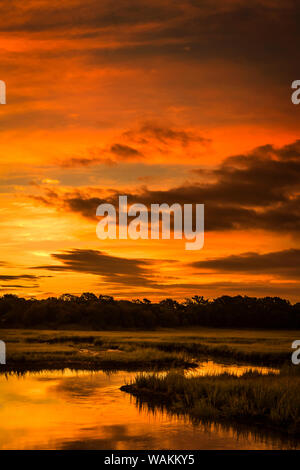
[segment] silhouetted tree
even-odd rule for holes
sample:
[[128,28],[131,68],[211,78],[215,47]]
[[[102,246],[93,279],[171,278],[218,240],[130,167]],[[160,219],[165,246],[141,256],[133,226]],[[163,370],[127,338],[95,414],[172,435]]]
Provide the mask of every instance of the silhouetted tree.
[[224,295],[210,301],[202,296],[196,295],[181,302],[168,298],[156,303],[147,299],[130,301],[126,300],[116,300],[112,297],[107,295],[96,295],[86,291],[79,297],[72,294],[63,294],[59,298],[51,297],[39,300],[34,298],[26,299],[10,294],[0,297],[0,327],[29,328],[37,327],[52,328],[66,328],[70,325],[76,325],[96,329],[141,328],[153,329],[159,327],[186,327],[196,325],[216,327],[241,328],[286,328],[295,329],[300,328],[300,303],[292,304],[287,300],[276,297],[270,297],[258,298],[238,295],[233,297]]

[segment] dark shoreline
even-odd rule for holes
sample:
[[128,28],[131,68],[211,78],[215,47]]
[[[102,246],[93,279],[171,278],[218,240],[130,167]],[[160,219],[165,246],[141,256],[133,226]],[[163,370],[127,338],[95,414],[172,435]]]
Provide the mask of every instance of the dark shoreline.
[[143,388],[144,389],[140,389],[134,384],[127,384],[120,387],[120,390],[133,396],[136,398],[139,405],[146,405],[153,411],[155,407],[164,408],[167,413],[174,416],[187,416],[194,424],[205,423],[217,423],[224,426],[230,426],[234,428],[239,432],[243,430],[247,432],[252,431],[267,435],[268,434],[274,435],[284,441],[284,440],[295,439],[295,444],[300,442],[300,431],[294,432],[284,426],[277,426],[262,420],[254,419],[250,416],[242,418],[217,417],[195,416],[189,411],[181,411],[173,408],[170,404],[170,397],[168,393],[159,392]]
[[0,373],[18,373],[35,372],[47,370],[63,370],[68,369],[77,370],[106,371],[126,371],[130,372],[153,371],[165,371],[174,368],[181,369],[179,368],[189,369],[198,367],[198,363],[192,362],[167,362],[158,363],[156,360],[155,363],[140,362],[126,363],[119,361],[76,361],[51,361],[51,363],[44,361],[33,361],[11,362],[8,364],[0,365]]

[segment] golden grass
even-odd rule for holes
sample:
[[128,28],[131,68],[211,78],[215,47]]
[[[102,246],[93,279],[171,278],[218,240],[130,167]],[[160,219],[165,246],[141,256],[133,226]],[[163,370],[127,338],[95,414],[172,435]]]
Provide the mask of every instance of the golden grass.
[[[7,364],[24,363],[28,364],[33,361],[46,369],[54,359],[57,364],[60,360],[62,368],[68,366],[72,360],[76,366],[83,368],[98,363],[97,368],[101,368],[100,362],[115,362],[116,367],[127,362],[133,365],[135,356],[138,361],[138,367],[143,368],[142,360],[145,359],[145,367],[153,367],[156,361],[158,366],[174,363],[183,365],[191,362],[191,358],[202,361],[204,356],[263,365],[278,365],[290,360],[291,354],[291,343],[300,337],[300,332],[291,331],[214,329],[210,328],[185,329],[184,330],[164,329],[155,332],[141,331],[108,331],[104,332],[68,330],[24,330],[20,329],[10,330],[0,330],[0,336],[7,344]],[[108,349],[123,351],[117,355],[115,351],[113,355],[106,353]]]
[[122,387],[121,389],[138,397],[139,404],[148,403],[151,407],[156,406],[163,407],[170,412],[176,414],[188,415],[194,420],[234,421],[244,423],[262,425],[267,428],[272,428],[295,435],[300,434],[300,397],[299,393],[300,381],[300,376],[285,370],[280,376],[274,375],[263,376],[256,373],[247,373],[240,377],[224,374],[219,376],[187,377],[179,373],[171,372],[164,376],[155,374],[150,376],[143,374],[138,375],[134,383]]

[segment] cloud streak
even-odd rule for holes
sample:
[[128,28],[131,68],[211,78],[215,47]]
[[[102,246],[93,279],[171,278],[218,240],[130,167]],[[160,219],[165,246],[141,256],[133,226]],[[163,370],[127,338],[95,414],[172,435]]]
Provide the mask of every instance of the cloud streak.
[[[255,229],[278,232],[291,233],[299,233],[300,226],[300,140],[293,143],[279,148],[268,145],[256,148],[248,154],[228,157],[218,166],[212,170],[200,169],[192,171],[200,180],[208,180],[212,182],[195,182],[165,190],[152,190],[144,187],[135,191],[127,192],[129,205],[136,202],[144,203],[149,209],[151,204],[156,203],[205,204],[205,231],[217,231]],[[61,205],[68,211],[77,213],[87,218],[95,220],[96,209],[98,205],[107,202],[118,207],[118,197],[121,193],[116,189],[112,189],[108,197],[90,196],[83,190],[64,194],[63,198],[53,191],[40,200],[46,204],[57,206]]]
[[300,249],[288,249],[280,251],[261,254],[255,252],[253,253],[244,253],[237,255],[232,255],[200,261],[196,261],[189,265],[200,270],[206,269],[210,269],[215,272],[226,273],[241,273],[255,275],[266,274],[280,278],[300,280]]
[[157,287],[158,286],[154,280],[149,269],[154,261],[143,259],[134,259],[112,256],[100,251],[94,250],[74,249],[58,253],[51,254],[53,259],[62,263],[58,265],[45,265],[34,267],[34,269],[45,269],[49,271],[61,272],[66,271],[96,275],[102,278],[106,282],[112,285],[137,286]]

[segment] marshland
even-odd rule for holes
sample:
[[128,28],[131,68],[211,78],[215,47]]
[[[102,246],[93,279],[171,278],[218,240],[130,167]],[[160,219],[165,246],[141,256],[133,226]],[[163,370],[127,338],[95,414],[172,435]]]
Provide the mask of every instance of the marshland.
[[[1,365],[0,389],[3,400],[0,410],[1,427],[0,448],[132,449],[151,448],[202,448],[243,449],[298,448],[300,440],[300,402],[297,391],[300,385],[299,367],[291,363],[292,342],[300,336],[299,329],[239,327],[210,327],[206,325],[182,325],[170,328],[158,325],[150,329],[132,328],[98,329],[72,323],[68,328],[48,328],[51,323],[49,313],[45,326],[36,315],[37,323],[29,327],[15,328],[13,322],[0,330],[0,335],[6,346],[6,365]],[[131,309],[137,312],[145,305],[134,302]],[[12,320],[12,312],[8,312],[5,318]],[[184,314],[177,312],[177,318],[182,319]]]

